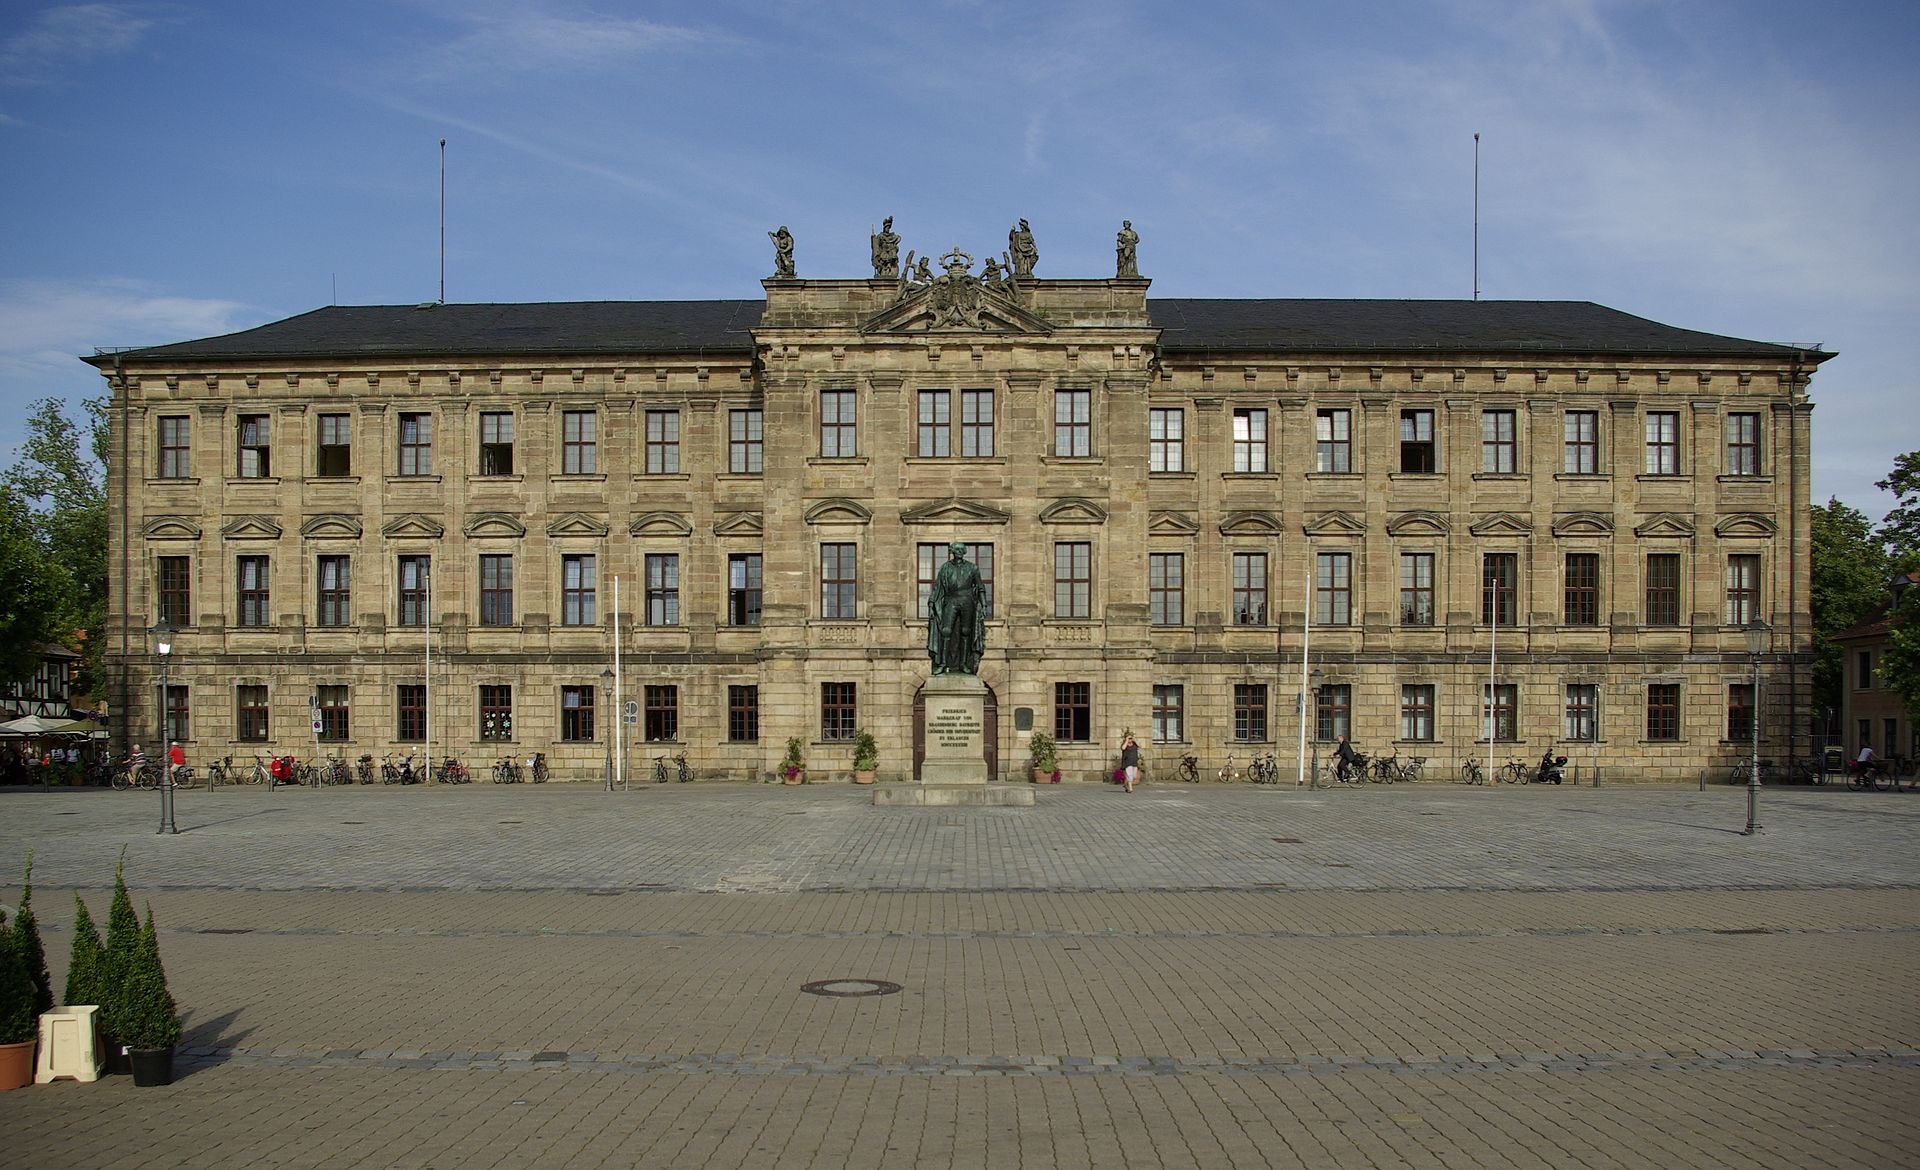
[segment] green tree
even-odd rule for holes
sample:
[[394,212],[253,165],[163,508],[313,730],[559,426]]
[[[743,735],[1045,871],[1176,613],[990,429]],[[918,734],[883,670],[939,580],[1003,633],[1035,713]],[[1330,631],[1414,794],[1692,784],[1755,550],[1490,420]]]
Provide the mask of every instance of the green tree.
[[[1882,521],[1879,534],[1891,553],[1891,575],[1911,573],[1920,568],[1920,450],[1897,456],[1891,475],[1875,485],[1894,494],[1895,504]],[[1909,712],[1920,711],[1920,595],[1920,588],[1908,587],[1898,592],[1898,600],[1890,618],[1890,649],[1882,660],[1881,675],[1883,682],[1900,695]]]
[[110,434],[107,398],[85,399],[79,424],[68,418],[62,401],[49,398],[35,404],[27,419],[28,435],[14,464],[0,478],[0,483],[25,505],[37,544],[65,574],[63,594],[48,616],[57,633],[38,641],[70,642],[76,632],[82,635],[79,689],[98,694],[102,680],[100,666],[107,597],[107,514],[104,481]]
[[30,677],[41,661],[41,645],[51,642],[63,642],[72,631],[65,618],[74,593],[72,575],[42,541],[34,513],[17,493],[0,481],[0,678],[19,679]]
[[1833,641],[1834,636],[1871,615],[1886,601],[1887,557],[1867,515],[1835,499],[1812,509],[1811,538],[1811,605],[1815,650],[1813,677],[1816,706],[1838,712],[1842,697],[1844,669],[1842,648]]

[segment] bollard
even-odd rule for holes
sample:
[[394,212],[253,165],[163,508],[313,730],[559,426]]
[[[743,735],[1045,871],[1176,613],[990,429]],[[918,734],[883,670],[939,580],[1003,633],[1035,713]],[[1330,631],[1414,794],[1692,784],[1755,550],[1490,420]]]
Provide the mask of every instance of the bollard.
[[1593,769],[1593,776],[1592,787],[1598,789],[1601,785],[1601,766],[1596,763]]

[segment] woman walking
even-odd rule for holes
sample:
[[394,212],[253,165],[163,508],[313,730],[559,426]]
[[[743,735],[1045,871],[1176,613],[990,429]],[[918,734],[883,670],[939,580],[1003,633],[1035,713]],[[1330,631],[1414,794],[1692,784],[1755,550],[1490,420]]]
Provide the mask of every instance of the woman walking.
[[1121,755],[1124,788],[1127,793],[1131,793],[1139,781],[1140,773],[1140,752],[1135,738],[1129,733],[1124,736]]

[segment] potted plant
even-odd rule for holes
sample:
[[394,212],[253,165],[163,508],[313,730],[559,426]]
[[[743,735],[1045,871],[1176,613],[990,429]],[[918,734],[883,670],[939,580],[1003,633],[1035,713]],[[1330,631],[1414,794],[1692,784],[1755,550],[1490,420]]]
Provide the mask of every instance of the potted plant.
[[119,1025],[130,966],[140,945],[140,924],[124,882],[124,849],[122,860],[116,865],[115,884],[98,969],[99,1015],[104,1042],[105,1068],[108,1073],[129,1073],[125,1041]]
[[44,949],[31,903],[31,880],[32,852],[28,851],[21,899],[14,919],[13,934],[18,958],[26,970],[34,986],[34,1013],[36,1020],[40,1014],[52,1010],[54,1002]]
[[854,742],[853,765],[855,784],[871,784],[875,782],[878,756],[877,742],[871,733],[863,729],[857,732]]
[[781,777],[784,784],[796,785],[805,783],[805,766],[802,754],[802,739],[797,736],[790,736],[787,741],[785,755],[780,766]]
[[6,925],[4,912],[0,912],[0,1090],[16,1089],[32,1082],[34,1074],[34,1055],[37,1036],[36,989],[34,981],[21,957],[15,931]]
[[167,987],[165,973],[159,955],[153,913],[149,905],[146,920],[127,971],[126,980],[120,992],[120,1038],[128,1049],[134,1085],[144,1087],[171,1084],[174,1048],[181,1035],[181,1019]]
[[62,1002],[65,1006],[100,1005],[102,1001],[101,968],[103,949],[100,935],[83,900],[76,893],[76,905],[65,992]]
[[1030,737],[1029,748],[1032,759],[1032,783],[1058,783],[1060,779],[1056,742],[1052,736],[1037,730]]

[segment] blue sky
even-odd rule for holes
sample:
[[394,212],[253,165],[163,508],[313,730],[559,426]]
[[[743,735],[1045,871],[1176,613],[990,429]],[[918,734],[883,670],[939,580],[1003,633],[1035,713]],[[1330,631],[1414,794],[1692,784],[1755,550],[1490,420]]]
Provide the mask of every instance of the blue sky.
[[1472,290],[1473,133],[1481,133],[1479,289],[1486,299],[1587,299],[1683,327],[1840,350],[1815,381],[1814,499],[1836,495],[1878,517],[1888,501],[1874,486],[1899,452],[1920,448],[1920,397],[1912,348],[1919,319],[1920,4],[1835,1],[1818,7],[1767,0],[1355,0],[1344,3],[927,2],[902,6],[811,0],[597,3],[467,0],[47,4],[15,1],[0,16],[0,401],[0,450],[10,458],[29,401],[100,393],[101,382],[74,354],[230,332],[330,303],[414,303],[438,296],[439,138],[447,138],[447,298],[452,301],[746,298],[773,269],[766,230],[789,224],[801,276],[864,276],[868,231],[890,213],[906,248],[999,251],[1015,217],[1032,221],[1044,276],[1107,275],[1121,218],[1141,232],[1140,266],[1158,296],[1468,297]]

